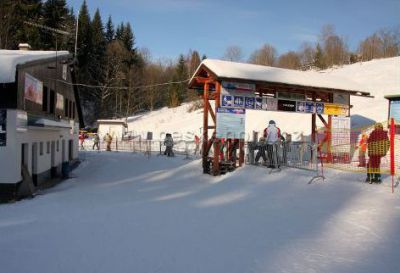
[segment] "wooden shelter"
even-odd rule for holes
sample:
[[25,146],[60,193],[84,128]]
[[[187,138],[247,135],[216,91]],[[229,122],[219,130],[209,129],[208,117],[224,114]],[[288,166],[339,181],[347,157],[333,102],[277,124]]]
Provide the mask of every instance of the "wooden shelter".
[[[311,71],[306,72],[256,65],[216,60],[206,59],[199,66],[189,82],[189,88],[197,90],[198,94],[203,97],[204,105],[203,128],[203,172],[218,176],[221,172],[220,148],[221,142],[216,136],[217,126],[217,115],[211,106],[210,101],[215,100],[215,109],[220,109],[222,91],[228,90],[233,85],[248,85],[253,87],[246,91],[249,95],[258,98],[273,98],[279,101],[279,96],[283,95],[296,97],[298,95],[308,102],[319,103],[325,103],[331,107],[339,106],[347,110],[346,116],[350,116],[350,96],[356,96],[371,97],[370,93],[363,91],[359,85],[349,80]],[[244,139],[226,139],[228,152],[227,162],[240,167],[244,162]],[[330,143],[331,116],[336,113],[331,111],[326,122],[321,113],[313,112],[311,116],[312,129],[311,134],[311,139],[314,143],[316,139],[316,117],[320,119],[326,128],[324,142]],[[232,157],[232,150],[239,148],[239,158]],[[334,104],[335,98],[345,98],[341,104]],[[214,145],[214,154],[209,156],[210,149]],[[295,99],[288,99],[294,103]],[[208,130],[214,130],[211,134]]]

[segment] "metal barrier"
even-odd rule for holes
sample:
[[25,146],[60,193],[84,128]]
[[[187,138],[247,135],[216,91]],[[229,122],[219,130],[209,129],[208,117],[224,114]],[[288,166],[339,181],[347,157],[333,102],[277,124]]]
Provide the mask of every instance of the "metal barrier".
[[[247,142],[247,152],[246,163],[248,164],[266,166],[271,168],[270,173],[274,172],[274,170],[280,171],[282,166],[284,167],[297,168],[313,172],[314,174],[309,183],[311,183],[317,179],[325,179],[323,172],[323,166],[317,151],[317,145],[307,142],[282,142],[272,145],[256,142]],[[261,159],[264,162],[260,162]]]
[[[135,139],[125,140],[118,140],[117,138],[111,142],[111,151],[124,152],[143,153],[148,156],[154,154],[163,155],[166,148],[163,141],[157,140],[143,140],[139,138]],[[200,156],[201,152],[199,143],[198,145],[193,141],[184,141],[183,140],[174,142],[173,150],[173,154],[184,155],[186,159],[194,158]],[[83,144],[79,146],[79,150],[83,151],[84,150],[86,151],[97,150],[92,139],[86,139]],[[106,151],[106,144],[104,141],[100,141],[99,146],[99,151]]]

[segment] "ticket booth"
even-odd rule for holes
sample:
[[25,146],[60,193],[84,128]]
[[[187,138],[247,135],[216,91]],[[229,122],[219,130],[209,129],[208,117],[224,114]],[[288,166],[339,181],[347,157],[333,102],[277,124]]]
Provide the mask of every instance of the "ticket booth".
[[395,134],[400,134],[400,94],[396,94],[398,95],[389,95],[384,97],[389,101],[388,106],[388,120],[391,120],[393,117],[395,124]]

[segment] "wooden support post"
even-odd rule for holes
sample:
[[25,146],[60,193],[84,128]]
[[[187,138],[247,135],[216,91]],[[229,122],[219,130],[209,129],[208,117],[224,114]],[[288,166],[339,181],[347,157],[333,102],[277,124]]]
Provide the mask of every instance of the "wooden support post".
[[209,104],[208,100],[209,90],[209,85],[207,82],[204,84],[203,103],[204,107],[203,116],[203,152],[202,157],[203,173],[208,173],[209,168],[208,163],[208,112]]
[[[317,136],[316,135],[316,113],[313,113],[312,116],[312,122],[311,135],[311,139],[312,143],[316,143]],[[312,95],[312,100],[315,104],[316,101],[316,97],[314,92]]]
[[328,117],[328,125],[326,129],[327,147],[327,162],[331,163],[333,160],[331,148],[332,142],[332,130],[331,132],[332,126],[332,117],[330,114]]
[[[221,141],[220,139],[216,139],[214,148],[213,165],[213,175],[219,175],[220,173],[220,155]],[[220,86],[219,82],[216,82],[215,85],[215,96],[214,94],[215,102],[215,112],[216,114],[217,110],[220,106]],[[214,120],[215,124],[215,129],[216,127],[216,120],[217,118],[215,114]],[[214,133],[216,134],[216,130]]]
[[243,165],[244,161],[244,139],[240,139],[239,142],[239,167],[241,167]]

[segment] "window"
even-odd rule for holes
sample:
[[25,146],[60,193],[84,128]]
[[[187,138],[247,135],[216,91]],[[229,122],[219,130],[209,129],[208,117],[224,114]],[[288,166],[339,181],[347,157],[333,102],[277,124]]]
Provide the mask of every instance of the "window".
[[72,115],[72,101],[69,101],[69,116],[71,119]]
[[43,142],[40,142],[40,147],[39,152],[40,150],[40,155],[43,155]]
[[75,102],[73,102],[72,113],[72,118],[75,119]]
[[56,151],[59,152],[59,140],[57,140],[56,145]]
[[49,112],[52,114],[54,114],[55,102],[55,94],[54,90],[50,90],[50,99]]
[[47,148],[46,146],[46,153],[49,154],[50,152],[50,144],[49,140],[46,144]]
[[65,117],[68,117],[69,113],[69,100],[66,98],[65,97],[64,104]]
[[42,111],[47,112],[48,110],[48,89],[45,85],[43,89],[42,105]]

